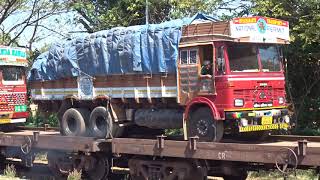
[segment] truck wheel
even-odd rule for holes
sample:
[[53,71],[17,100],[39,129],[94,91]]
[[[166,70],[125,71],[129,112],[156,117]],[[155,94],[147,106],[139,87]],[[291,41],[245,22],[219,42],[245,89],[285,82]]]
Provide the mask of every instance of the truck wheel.
[[196,110],[191,114],[189,119],[187,122],[187,129],[188,137],[191,137],[198,136],[200,141],[213,142],[218,142],[222,139],[224,130],[223,123],[222,121],[214,120],[210,109],[206,107],[203,107]]
[[119,127],[118,124],[114,123],[113,122],[111,115],[107,109],[107,108],[100,106],[95,108],[93,108],[95,109],[91,112],[89,124],[90,130],[92,134],[94,137],[103,138],[108,138],[117,137],[121,136],[122,132],[122,127]]
[[61,130],[63,134],[63,135],[70,136],[82,136],[86,135],[86,128],[85,119],[88,119],[89,115],[89,111],[85,109],[79,108],[69,108],[63,115],[61,125]]

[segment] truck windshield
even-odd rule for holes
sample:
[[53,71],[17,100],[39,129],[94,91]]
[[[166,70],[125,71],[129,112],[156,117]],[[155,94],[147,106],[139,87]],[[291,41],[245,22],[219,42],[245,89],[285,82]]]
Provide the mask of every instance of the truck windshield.
[[228,47],[228,53],[230,68],[231,72],[258,72],[259,68],[257,52],[256,46],[254,46],[250,44],[235,44]]
[[262,70],[264,72],[272,72],[279,71],[281,70],[281,66],[280,62],[281,60],[280,56],[279,49],[276,45],[266,45],[246,44],[233,44],[228,47],[228,53],[230,68],[231,72],[256,72],[260,71],[259,65],[258,61],[261,60]]
[[2,66],[1,68],[0,66],[0,70],[2,73],[2,77],[3,79],[1,80],[6,81],[22,81],[23,79],[24,69],[23,67],[13,66]]
[[262,67],[263,72],[270,72],[279,71],[281,70],[280,61],[281,60],[278,47],[273,45],[263,45],[258,47],[261,61]]

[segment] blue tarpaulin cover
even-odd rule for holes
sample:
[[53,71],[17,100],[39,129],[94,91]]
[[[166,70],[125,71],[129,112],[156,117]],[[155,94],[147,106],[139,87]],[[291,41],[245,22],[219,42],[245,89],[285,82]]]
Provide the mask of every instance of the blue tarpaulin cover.
[[178,56],[178,47],[181,36],[181,32],[182,26],[192,23],[196,19],[210,20],[215,21],[212,17],[199,13],[191,18],[186,18],[169,21],[159,24],[140,25],[127,27],[118,27],[108,30],[104,30],[68,41],[63,44],[55,44],[50,47],[49,51],[40,55],[34,62],[28,76],[28,81],[51,80],[55,80],[68,77],[74,77],[78,76],[82,73],[92,76],[101,76],[111,74],[147,74],[176,73],[176,63]]

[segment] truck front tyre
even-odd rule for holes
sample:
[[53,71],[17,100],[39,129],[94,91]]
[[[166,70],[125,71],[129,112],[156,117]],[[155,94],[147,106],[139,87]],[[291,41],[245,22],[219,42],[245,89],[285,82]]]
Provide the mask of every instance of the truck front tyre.
[[89,118],[89,111],[85,109],[79,108],[71,108],[64,112],[61,122],[61,130],[63,135],[70,136],[85,136],[86,134],[86,128],[85,119]]
[[190,113],[190,117],[187,121],[187,131],[188,137],[192,137],[197,136],[199,137],[199,141],[214,142],[218,142],[222,139],[224,131],[223,121],[214,120],[210,109],[206,107],[203,107],[196,110],[191,114]]

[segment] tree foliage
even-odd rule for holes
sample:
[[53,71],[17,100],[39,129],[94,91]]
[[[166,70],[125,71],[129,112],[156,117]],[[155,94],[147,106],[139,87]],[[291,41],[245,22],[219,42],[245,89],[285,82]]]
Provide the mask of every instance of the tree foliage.
[[28,44],[30,51],[32,47],[32,44],[36,38],[37,32],[40,26],[41,27],[49,28],[44,25],[40,23],[54,15],[60,14],[65,8],[63,1],[41,0],[0,0],[0,41],[1,45],[12,45],[19,46],[18,41],[22,34],[27,31],[32,31],[31,35],[30,35]]
[[287,69],[288,89],[287,93],[293,100],[298,121],[300,127],[320,128],[320,50],[320,0],[314,0],[251,0],[252,4],[251,13],[254,14],[278,18],[286,20],[290,22],[291,43],[286,50],[287,50]]
[[[146,14],[146,0],[111,0],[107,1],[97,0],[87,0],[75,1],[75,0],[69,5],[80,15],[79,22],[82,23],[88,32],[93,32],[104,29],[108,29],[112,27],[121,26],[127,26],[134,25],[145,24]],[[186,0],[148,0],[149,16],[149,23],[158,23],[167,20],[171,18],[180,18],[180,17],[193,15],[198,12],[204,12],[212,14],[219,6],[222,2],[222,0],[196,0],[192,1]]]

